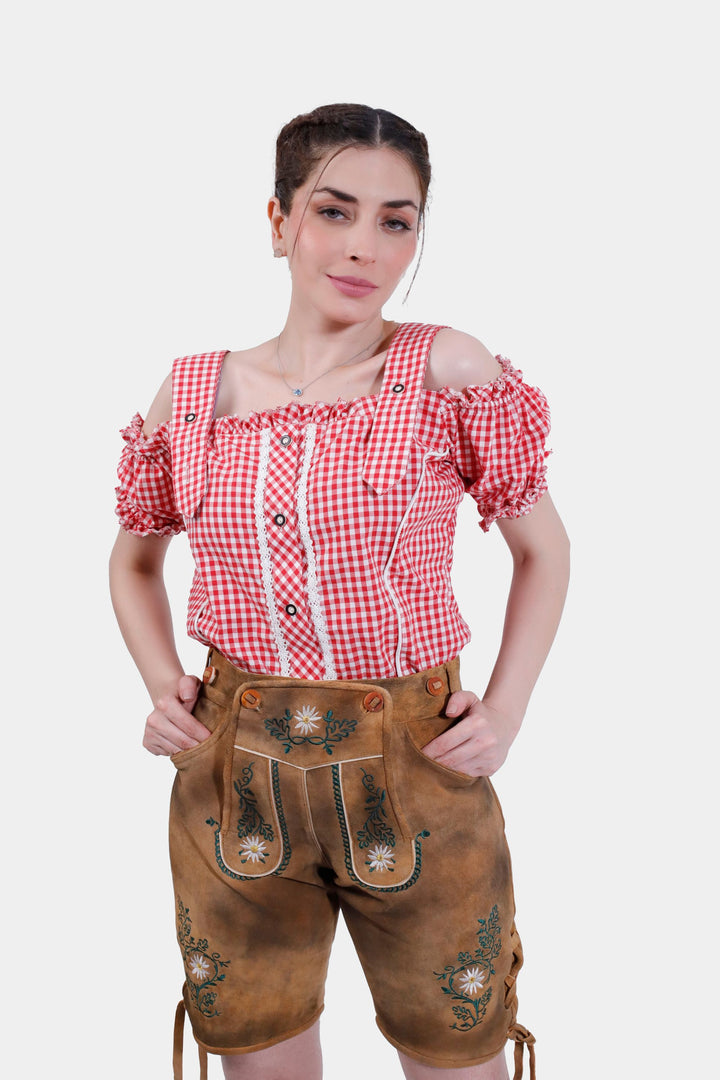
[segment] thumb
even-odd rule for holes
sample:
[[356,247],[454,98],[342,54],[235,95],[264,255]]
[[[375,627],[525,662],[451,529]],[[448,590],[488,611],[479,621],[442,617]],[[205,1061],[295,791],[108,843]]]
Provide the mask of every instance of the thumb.
[[195,676],[189,675],[182,675],[178,682],[178,694],[180,699],[184,706],[188,710],[192,708],[197,698],[200,682]]
[[456,716],[468,710],[477,700],[477,695],[470,691],[461,690],[452,693],[445,708],[445,712],[447,716]]

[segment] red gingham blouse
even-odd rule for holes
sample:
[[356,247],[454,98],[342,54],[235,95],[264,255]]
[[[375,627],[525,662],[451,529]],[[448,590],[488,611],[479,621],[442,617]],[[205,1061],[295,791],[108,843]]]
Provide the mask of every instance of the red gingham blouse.
[[501,374],[492,382],[459,390],[423,390],[427,357],[438,326],[410,323],[399,326],[389,349],[380,393],[347,401],[287,404],[242,418],[230,415],[214,418],[215,400],[225,351],[181,357],[173,364],[173,416],[146,438],[139,413],[122,433],[126,443],[119,466],[118,513],[122,527],[135,535],[171,535],[186,529],[196,566],[189,600],[187,629],[191,637],[213,646],[243,670],[314,679],[387,678],[439,665],[458,654],[471,636],[452,592],[450,575],[457,506],[466,491],[476,500],[485,532],[496,518],[526,515],[547,488],[544,442],[550,426],[546,398],[500,355]]

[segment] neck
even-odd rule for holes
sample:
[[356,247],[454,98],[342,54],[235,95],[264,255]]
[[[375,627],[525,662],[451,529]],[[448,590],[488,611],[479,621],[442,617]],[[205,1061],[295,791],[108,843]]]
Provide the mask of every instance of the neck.
[[294,312],[292,304],[286,323],[279,336],[284,368],[296,383],[301,384],[308,381],[321,372],[346,362],[357,353],[357,362],[361,362],[378,352],[394,325],[385,321],[380,312],[367,321],[349,324],[315,318],[305,310]]

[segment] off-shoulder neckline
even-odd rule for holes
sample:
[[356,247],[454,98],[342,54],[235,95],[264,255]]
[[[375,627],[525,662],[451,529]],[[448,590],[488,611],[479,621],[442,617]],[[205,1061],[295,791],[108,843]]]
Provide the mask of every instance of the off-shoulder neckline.
[[[223,425],[254,429],[305,416],[326,419],[332,419],[374,404],[382,397],[382,390],[374,394],[357,396],[349,399],[339,397],[333,402],[321,400],[310,402],[291,401],[259,411],[253,410],[245,416],[227,413],[212,418],[213,427]],[[442,399],[442,404],[471,405],[482,400],[496,398],[517,385],[523,374],[505,357],[497,353],[494,358],[501,364],[501,370],[494,379],[481,384],[471,384],[461,389],[447,386],[436,389],[420,388],[420,394],[425,397],[437,397]]]
[[[362,395],[349,399],[339,397],[333,402],[320,401],[310,402],[292,401],[260,411],[251,411],[248,415],[241,417],[236,414],[224,414],[212,417],[211,431],[250,431],[301,420],[324,422],[341,418],[353,412],[370,412],[382,395],[381,391],[370,395]],[[446,386],[438,389],[420,388],[420,395],[423,400],[438,398],[443,409],[449,406],[469,408],[482,403],[499,402],[515,391],[522,380],[522,371],[513,367],[511,360],[497,353],[494,358],[501,364],[501,370],[494,379],[481,384],[471,384],[461,389]],[[133,418],[133,423],[139,419],[139,429],[137,433],[145,443],[170,428],[171,420],[161,421],[148,436],[142,430],[143,420],[139,413]]]

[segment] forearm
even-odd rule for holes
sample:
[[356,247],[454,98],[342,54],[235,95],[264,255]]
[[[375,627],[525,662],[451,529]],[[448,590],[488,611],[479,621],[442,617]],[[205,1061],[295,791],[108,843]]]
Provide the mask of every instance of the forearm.
[[566,595],[569,573],[569,556],[567,546],[559,543],[555,550],[539,552],[516,558],[506,612],[501,647],[482,701],[512,718],[515,731],[520,727],[531,693],[546,659],[557,630]]
[[153,702],[175,685],[183,670],[176,649],[170,607],[163,580],[161,568],[146,568],[129,566],[111,558],[110,569],[110,583],[113,606],[123,638],[137,666]]

